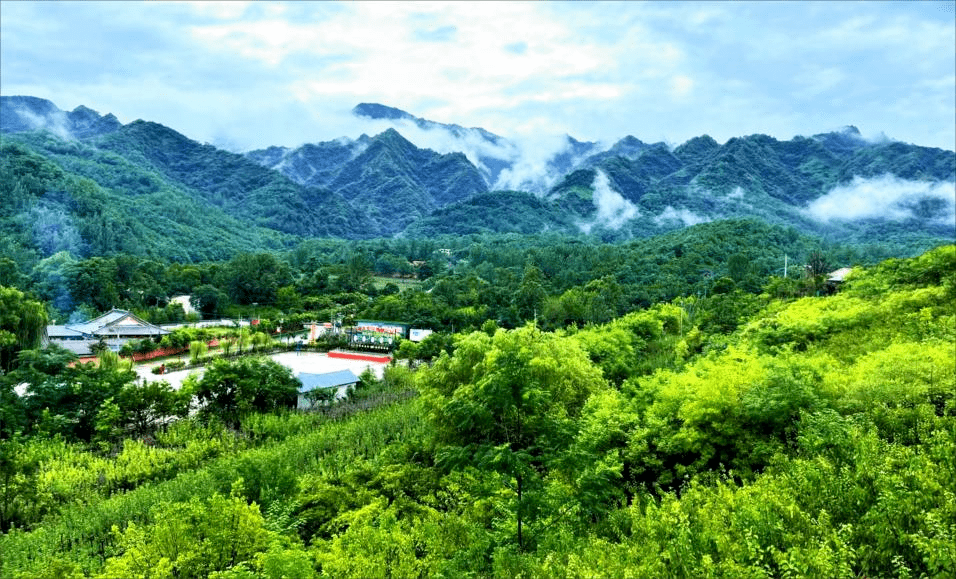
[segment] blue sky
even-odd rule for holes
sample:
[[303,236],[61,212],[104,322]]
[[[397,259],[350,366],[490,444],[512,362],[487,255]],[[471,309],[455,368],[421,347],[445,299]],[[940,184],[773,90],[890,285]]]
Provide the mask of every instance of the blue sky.
[[510,138],[533,140],[567,133],[581,140],[615,141],[628,133],[648,142],[664,140],[675,145],[705,132],[721,142],[735,136],[764,132],[782,140],[856,124],[865,136],[880,136],[952,150],[956,145],[956,18],[953,2],[542,2],[420,3],[68,2],[4,2],[0,8],[0,94],[40,96],[68,111],[82,104],[127,122],[140,118],[162,123],[198,140],[242,151],[274,144],[290,146],[373,132],[377,128],[348,115],[359,102],[380,102],[435,121],[481,127]]

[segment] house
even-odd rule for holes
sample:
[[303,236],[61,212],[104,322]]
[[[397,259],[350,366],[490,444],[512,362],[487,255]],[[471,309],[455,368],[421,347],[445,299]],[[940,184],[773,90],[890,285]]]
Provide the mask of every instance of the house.
[[829,273],[826,281],[831,284],[838,284],[844,282],[846,277],[852,270],[852,268],[844,267]]
[[193,314],[198,314],[199,312],[192,307],[190,295],[180,295],[170,298],[170,304],[178,304],[182,306],[184,312],[187,316]]
[[320,406],[326,401],[343,398],[347,395],[349,388],[353,388],[360,380],[352,371],[344,370],[321,374],[309,373],[300,373],[298,377],[302,384],[298,394],[297,409],[310,409]]
[[171,332],[147,322],[126,310],[114,309],[90,321],[80,323],[47,326],[47,338],[49,342],[65,348],[82,357],[92,355],[92,346],[102,342],[113,351],[118,351],[127,342],[133,339],[151,338],[156,339]]
[[852,272],[852,268],[844,267],[846,268],[841,268],[826,274],[825,286],[824,290],[826,294],[833,294],[837,292],[844,282],[847,276]]

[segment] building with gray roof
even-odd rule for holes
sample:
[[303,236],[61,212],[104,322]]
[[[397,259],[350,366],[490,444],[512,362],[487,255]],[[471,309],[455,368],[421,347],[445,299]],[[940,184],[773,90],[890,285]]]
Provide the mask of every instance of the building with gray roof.
[[126,310],[114,309],[104,314],[86,322],[72,324],[47,326],[47,337],[50,343],[56,344],[69,350],[81,357],[93,355],[93,345],[103,342],[113,351],[118,351],[127,342],[133,339],[153,338],[157,339],[171,332],[145,321]]
[[348,389],[353,387],[361,380],[350,369],[320,374],[312,373],[300,373],[297,378],[302,382],[302,386],[299,390],[297,405],[297,409],[309,409],[333,400],[343,398],[347,395]]

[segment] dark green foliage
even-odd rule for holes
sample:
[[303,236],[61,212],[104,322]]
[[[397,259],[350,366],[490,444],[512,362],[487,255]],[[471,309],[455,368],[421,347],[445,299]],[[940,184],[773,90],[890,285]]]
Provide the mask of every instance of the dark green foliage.
[[255,412],[270,412],[295,406],[297,392],[302,385],[291,373],[289,369],[269,359],[263,358],[245,357],[234,361],[216,360],[208,366],[204,375],[196,384],[194,394],[203,405],[202,411],[207,414],[221,418],[226,423],[237,427],[242,416]]
[[223,267],[221,274],[223,285],[234,302],[243,305],[247,305],[256,302],[264,304],[273,304],[276,300],[278,289],[291,283],[291,273],[287,265],[271,254],[259,253],[261,254],[239,254]]
[[878,177],[888,173],[904,179],[923,181],[951,181],[956,173],[956,166],[952,152],[934,148],[924,147],[897,142],[885,142],[877,145],[860,149],[840,167],[838,177],[841,182],[848,182],[855,177]]
[[341,198],[331,192],[302,188],[275,171],[271,171],[242,156],[197,143],[170,129],[155,123],[136,121],[111,134],[99,138],[94,141],[98,148],[116,153],[133,162],[150,168],[170,182],[198,194],[202,201],[234,217],[282,232],[320,236],[345,234],[344,230],[337,229],[341,221],[336,218],[344,208]]
[[280,247],[286,238],[274,232],[244,224],[200,200],[189,189],[165,179],[151,168],[80,142],[71,142],[65,150],[60,146],[63,142],[47,134],[24,133],[4,136],[0,157],[0,231],[15,238],[24,247],[38,249],[43,258],[64,249],[75,257],[100,256],[124,253],[181,260],[222,259],[241,249]]
[[12,374],[13,379],[27,384],[27,395],[22,401],[27,421],[36,432],[48,435],[60,434],[70,439],[90,441],[96,430],[98,417],[103,405],[112,399],[117,399],[124,388],[136,379],[135,373],[127,367],[90,363],[69,365],[76,359],[72,354],[55,346],[40,350],[26,350],[20,353],[17,370]]
[[[735,138],[720,146],[708,136],[695,138],[671,151],[662,143],[647,145],[629,136],[598,155],[593,144],[568,140],[568,149],[548,163],[559,178],[556,185],[540,198],[506,191],[487,193],[489,179],[502,171],[501,162],[483,158],[485,176],[460,153],[442,155],[416,147],[393,129],[355,141],[319,143],[291,151],[275,147],[242,156],[197,143],[164,126],[139,120],[121,127],[90,111],[78,109],[76,121],[83,126],[79,140],[65,141],[47,132],[4,133],[0,225],[23,272],[33,250],[42,258],[64,250],[79,258],[123,253],[186,260],[225,259],[240,251],[274,250],[292,242],[289,236],[357,238],[415,235],[558,231],[575,236],[587,231],[608,241],[644,237],[703,221],[752,216],[827,237],[909,244],[921,251],[950,235],[949,228],[937,223],[948,207],[944,199],[915,206],[912,220],[832,223],[815,222],[804,211],[808,202],[853,179],[894,175],[902,179],[945,182],[956,176],[956,159],[952,152],[893,142],[865,143],[854,130],[780,141],[761,134]],[[601,221],[592,190],[597,169],[606,174],[613,189],[636,208],[633,219],[620,226]],[[499,138],[481,132],[492,143]]]
[[194,288],[190,298],[192,306],[199,311],[206,317],[211,318],[220,312],[228,301],[228,296],[222,291],[215,286],[208,284],[204,284]]
[[475,195],[463,201],[446,206],[415,222],[405,231],[405,235],[425,237],[452,234],[462,235],[486,233],[514,233],[531,234],[543,232],[558,226],[564,230],[573,230],[573,216],[562,212],[559,208],[530,193],[507,191],[494,191]]

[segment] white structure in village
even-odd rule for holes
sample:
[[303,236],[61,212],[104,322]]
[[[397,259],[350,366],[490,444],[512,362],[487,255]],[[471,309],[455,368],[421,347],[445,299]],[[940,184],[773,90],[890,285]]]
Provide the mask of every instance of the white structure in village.
[[65,348],[82,357],[92,355],[92,346],[103,341],[113,351],[118,351],[128,340],[148,338],[158,339],[171,332],[143,320],[127,310],[114,309],[88,322],[72,324],[47,326],[46,332],[48,341]]

